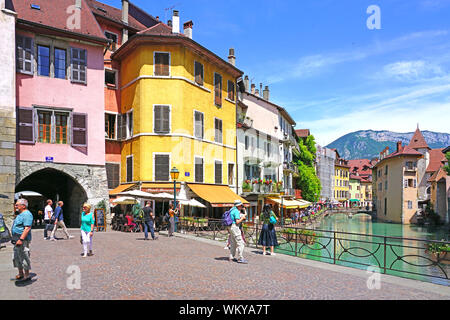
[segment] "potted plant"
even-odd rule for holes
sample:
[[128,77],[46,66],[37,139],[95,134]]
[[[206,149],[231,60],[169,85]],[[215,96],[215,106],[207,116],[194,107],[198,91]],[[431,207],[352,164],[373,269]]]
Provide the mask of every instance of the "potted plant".
[[260,190],[259,180],[258,179],[254,179],[253,182],[253,192],[258,193]]
[[250,180],[245,180],[243,183],[242,189],[243,187],[243,192],[251,192],[251,189]]
[[208,225],[208,219],[204,218],[200,218],[195,222],[197,222],[197,226],[200,227],[207,227]]
[[437,262],[443,264],[450,264],[450,245],[445,243],[429,243],[431,244],[427,244],[427,248],[425,252],[431,255],[431,259],[435,262]]

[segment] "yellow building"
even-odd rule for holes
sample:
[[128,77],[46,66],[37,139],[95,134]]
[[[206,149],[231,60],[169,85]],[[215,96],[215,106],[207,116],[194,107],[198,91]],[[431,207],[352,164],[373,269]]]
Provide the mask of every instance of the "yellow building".
[[[121,183],[129,185],[139,183],[141,189],[150,192],[171,191],[173,187],[169,171],[175,166],[180,173],[178,180],[187,184],[222,185],[229,189],[236,184],[236,81],[243,73],[234,66],[234,56],[229,56],[229,63],[191,39],[192,33],[180,34],[176,29],[177,22],[175,14],[172,28],[162,22],[133,36],[111,56],[120,64],[119,81],[121,89],[121,114],[118,119],[119,135],[122,141],[121,152]],[[192,22],[184,24],[185,30],[192,27]]]
[[340,158],[339,153],[335,149],[336,157],[334,169],[335,173],[334,180],[334,196],[335,200],[339,201],[343,206],[348,207],[350,198],[349,185],[350,167],[347,160]]

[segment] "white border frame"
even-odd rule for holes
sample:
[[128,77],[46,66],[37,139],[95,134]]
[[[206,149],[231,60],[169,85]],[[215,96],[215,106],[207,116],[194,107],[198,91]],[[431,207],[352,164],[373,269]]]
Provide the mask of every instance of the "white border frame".
[[119,70],[107,67],[104,68],[106,74],[106,71],[111,71],[115,73],[115,86],[109,85],[106,82],[106,78],[105,81],[105,85],[104,83],[105,88],[107,88],[113,90],[117,90],[119,87],[119,82],[118,84],[119,78]]
[[[128,140],[133,138],[134,136],[134,109],[132,108],[126,112],[124,113],[127,115],[126,120],[126,131],[127,137],[123,140]],[[129,132],[130,117],[129,114],[132,113],[133,115],[133,120],[131,124],[132,125],[131,132]]]
[[[200,87],[204,87],[205,81],[205,68],[203,63],[194,59],[194,79],[193,81],[196,85]],[[196,82],[195,77],[195,64],[196,62],[202,65],[202,74],[203,84],[201,85]]]
[[[119,48],[121,44],[119,44],[119,34],[116,33],[105,29],[103,32],[103,33],[105,36],[106,38],[106,33],[109,33],[115,35],[117,37],[116,50]],[[108,50],[114,52],[115,50]]]
[[[174,182],[171,179],[170,171],[172,166],[172,160],[171,153],[169,152],[153,152],[152,155],[152,175],[153,181],[158,182]],[[156,167],[155,165],[156,155],[168,155],[169,157],[169,180],[167,181],[157,181],[155,177],[156,175]]]
[[[105,170],[106,168],[106,164],[113,164],[117,165],[118,163],[119,167],[119,186],[121,183],[121,177],[122,179],[121,172],[121,164],[123,163],[119,162],[113,162],[105,161]],[[107,189],[110,190],[114,190],[112,189]]]
[[[171,62],[172,64],[171,56],[171,52],[169,51],[153,51],[153,76],[164,77],[164,78],[171,77],[172,73],[171,72]],[[162,75],[157,75],[155,74],[156,58],[156,53],[165,53],[169,54],[169,74],[168,76]]]
[[[227,183],[229,186],[230,187],[235,187],[237,182],[237,180],[235,172],[236,168],[236,163],[234,162],[227,162]],[[229,165],[232,164],[233,164],[233,169],[234,167],[233,174],[233,184],[228,184],[229,180],[228,182],[229,174]]]
[[[193,174],[194,178],[194,183],[205,183],[205,166],[206,168],[205,158],[201,156],[195,155],[194,156],[194,170]],[[201,182],[197,182],[196,179],[196,170],[195,166],[196,164],[195,160],[198,159],[202,159],[203,163],[203,181]]]
[[[219,144],[223,144],[223,120],[219,118],[215,117],[214,118],[214,142]],[[221,139],[222,141],[220,142],[216,141],[215,138],[216,128],[215,123],[216,125],[216,119],[221,121],[222,125],[222,135]]]
[[[153,104],[152,108],[153,126],[153,134],[161,136],[166,136],[172,134],[172,105],[166,104]],[[169,107],[169,132],[167,133],[159,133],[155,132],[155,112],[155,106],[162,106]]]
[[117,112],[109,111],[105,110],[105,115],[107,114],[111,115],[115,115],[115,124],[114,128],[115,132],[115,139],[108,138],[107,139],[105,135],[105,140],[110,141],[119,141],[118,136],[118,117],[119,113]]
[[[223,106],[222,99],[223,101],[223,77],[220,73],[216,72],[213,72],[213,105],[218,108],[222,108]],[[220,76],[222,81],[221,94],[221,105],[219,106],[218,107],[215,103],[215,92],[216,80],[215,82],[216,77],[215,76],[216,74]]]

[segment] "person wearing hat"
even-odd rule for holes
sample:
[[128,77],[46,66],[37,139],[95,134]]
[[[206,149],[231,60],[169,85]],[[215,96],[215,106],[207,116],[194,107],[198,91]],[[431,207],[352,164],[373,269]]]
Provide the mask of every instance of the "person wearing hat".
[[245,245],[239,225],[247,218],[246,212],[241,218],[241,208],[244,206],[240,200],[236,200],[233,207],[230,212],[230,216],[233,222],[229,228],[230,236],[231,234],[230,241],[230,259],[239,263],[247,264],[249,262],[243,258],[243,253]]

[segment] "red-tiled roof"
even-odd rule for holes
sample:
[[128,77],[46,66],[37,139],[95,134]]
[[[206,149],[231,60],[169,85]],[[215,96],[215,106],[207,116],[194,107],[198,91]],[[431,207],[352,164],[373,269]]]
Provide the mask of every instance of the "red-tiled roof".
[[309,136],[310,134],[310,130],[308,129],[299,129],[295,130],[295,131],[298,137],[303,138],[305,138]]
[[441,151],[443,151],[443,147],[439,149],[431,149],[429,152],[430,159],[429,164],[426,170],[426,172],[434,172],[438,170],[442,165],[443,167],[443,161],[446,161],[445,154]]
[[428,144],[426,143],[425,139],[422,134],[418,127],[417,128],[409,144],[409,147],[414,149],[425,148],[429,148]]
[[[122,21],[122,9],[119,9],[94,0],[85,0],[88,4],[92,11],[95,15],[103,17],[113,21],[118,24],[125,25]],[[147,26],[143,24],[139,21],[129,14],[128,17],[128,26],[134,29],[139,30],[143,30],[147,28]]]
[[[75,0],[60,0],[56,1],[40,0],[13,0],[12,2],[14,9],[17,13],[18,21],[22,20],[47,27],[91,37],[99,38],[106,41],[106,39],[100,27],[92,13],[89,7],[84,0],[81,1],[80,29],[73,29],[69,28],[68,21],[70,14],[67,13],[68,7],[75,5]],[[31,4],[39,6],[39,9],[32,9]]]
[[401,146],[400,150],[398,150],[388,155],[384,158],[379,161],[373,166],[375,167],[380,163],[387,159],[391,159],[398,156],[413,156],[422,157],[422,154],[408,146]]
[[[147,35],[168,35],[172,34],[172,28],[171,28],[167,25],[161,22],[149,28],[146,28],[146,29],[139,32],[138,33],[138,34]],[[183,36],[185,35],[180,33],[180,34],[177,35]]]
[[349,178],[352,179],[361,181],[362,179],[362,177],[352,174],[350,174]]
[[372,165],[371,160],[367,159],[357,159],[355,160],[349,160],[350,171],[353,172],[356,167],[356,172],[358,172],[359,176],[364,176],[373,174],[372,173],[371,167]]
[[447,176],[447,174],[444,168],[439,168],[428,180],[428,182],[436,182]]

